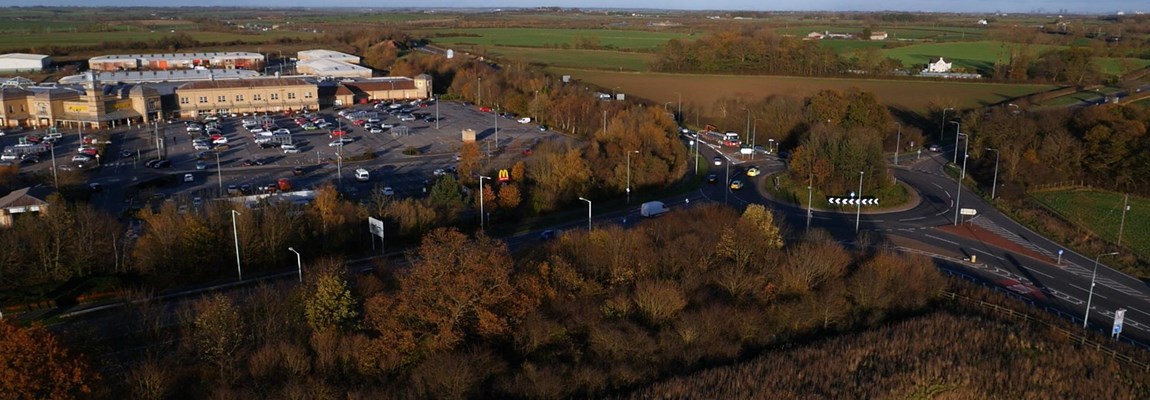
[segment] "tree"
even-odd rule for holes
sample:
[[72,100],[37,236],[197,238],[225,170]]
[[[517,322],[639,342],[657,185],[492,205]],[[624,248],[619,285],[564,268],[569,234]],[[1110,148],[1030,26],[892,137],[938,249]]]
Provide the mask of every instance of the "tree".
[[433,186],[429,196],[429,200],[432,204],[448,208],[458,207],[463,205],[463,197],[460,191],[460,186],[458,181],[451,175],[447,175],[437,180]]
[[508,210],[516,209],[521,201],[521,195],[517,185],[513,184],[509,184],[501,187],[498,193],[498,203],[501,208]]
[[92,395],[92,384],[99,380],[99,375],[92,371],[82,358],[71,354],[57,340],[53,335],[38,325],[28,328],[19,327],[8,321],[0,321],[0,398],[9,399],[67,399],[86,398]]
[[463,143],[459,153],[460,158],[457,165],[458,175],[464,183],[468,183],[474,180],[474,176],[479,174],[479,170],[481,159],[481,153],[477,142],[473,141]]
[[343,273],[343,263],[336,260],[325,260],[318,263],[315,269],[319,272],[309,286],[304,309],[308,324],[316,331],[334,330],[339,331],[351,327],[358,318],[357,301],[349,288]]
[[192,323],[192,335],[194,346],[202,359],[216,367],[222,378],[229,381],[233,378],[236,367],[241,358],[248,337],[246,325],[238,309],[231,299],[221,294],[216,294],[196,302],[193,306],[194,315]]

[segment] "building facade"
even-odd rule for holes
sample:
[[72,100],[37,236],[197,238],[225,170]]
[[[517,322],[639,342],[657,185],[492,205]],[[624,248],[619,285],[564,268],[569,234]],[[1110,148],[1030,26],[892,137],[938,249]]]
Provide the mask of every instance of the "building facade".
[[261,71],[266,64],[266,59],[261,53],[241,52],[209,52],[205,53],[175,53],[111,55],[100,56],[89,59],[89,69],[96,71],[160,70],[202,69],[239,69]]
[[0,54],[0,72],[33,72],[38,73],[48,68],[51,64],[51,60],[49,56],[45,55],[21,53],[10,53],[8,54]]
[[175,93],[178,105],[177,113],[182,118],[194,118],[202,115],[240,113],[277,112],[303,110],[318,110],[320,102],[316,83],[302,78],[261,78],[236,80],[190,82],[176,88]]
[[333,104],[337,106],[344,106],[376,100],[401,100],[424,99],[430,98],[432,93],[432,78],[426,74],[421,74],[413,78],[401,77],[390,77],[365,80],[358,80],[350,82],[341,82],[334,95],[335,96]]
[[95,79],[89,72],[81,85],[59,86],[9,86],[0,88],[0,126],[38,128],[55,126],[62,127],[82,127],[91,129],[108,128],[126,124],[145,123],[161,117],[161,104],[159,92],[146,86],[121,84],[107,85]]

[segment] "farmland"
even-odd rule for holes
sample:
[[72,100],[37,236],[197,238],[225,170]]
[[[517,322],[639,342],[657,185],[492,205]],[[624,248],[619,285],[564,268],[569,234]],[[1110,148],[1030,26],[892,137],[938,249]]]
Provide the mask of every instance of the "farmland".
[[[909,26],[900,28],[882,27],[874,31],[883,31],[889,34],[889,40],[932,40],[936,41],[957,40],[967,40],[981,38],[985,32],[985,28],[971,27],[954,27]],[[804,36],[811,32],[849,33],[859,35],[864,26],[824,25],[812,25],[808,26],[787,27],[775,31],[781,34],[788,34],[798,36]],[[834,42],[846,40],[828,40],[825,42]]]
[[768,76],[710,75],[647,73],[629,73],[552,68],[552,72],[574,77],[602,87],[619,87],[625,93],[658,101],[665,101],[676,98],[676,91],[682,94],[685,109],[690,104],[713,104],[724,97],[750,97],[761,98],[776,94],[799,96],[810,96],[823,89],[847,90],[852,87],[874,93],[883,104],[913,111],[922,112],[933,103],[939,104],[943,103],[965,108],[981,106],[1028,94],[1053,89],[1053,85],[1029,84],[1002,84],[967,82],[951,82],[907,80],[885,80]]
[[[1060,190],[1040,192],[1032,194],[1035,199],[1070,222],[1110,242],[1116,243],[1122,214],[1123,194],[1096,190]],[[1131,196],[1129,200],[1130,209],[1126,215],[1122,239],[1123,246],[1132,250],[1141,258],[1150,257],[1150,199],[1140,198]]]
[[642,53],[601,50],[550,49],[518,47],[496,47],[488,49],[485,54],[492,56],[498,56],[512,61],[536,63],[552,66],[586,69],[602,69],[620,71],[645,72],[649,70],[649,63],[654,59],[654,55],[647,53]]
[[[957,67],[986,71],[993,69],[995,63],[1009,58],[1007,52],[1010,46],[1016,45],[993,41],[976,41],[972,42],[957,42],[920,44],[884,50],[885,56],[896,59],[901,60],[905,66],[924,65],[933,57],[943,57]],[[1117,75],[1150,65],[1150,60],[1123,58],[1097,58],[1096,62],[1101,72],[1108,74]],[[1049,50],[1061,48],[1063,46],[1043,45],[1032,45],[1028,47],[1033,54],[1037,55]]]
[[[443,45],[517,46],[522,47],[555,47],[568,46],[575,47],[577,38],[597,38],[600,46],[607,48],[643,50],[651,50],[674,38],[688,38],[689,35],[676,33],[620,30],[583,29],[553,29],[519,28],[502,29],[496,28],[486,28],[482,29],[455,29],[435,32],[442,36],[432,38],[433,42]],[[459,36],[449,36],[456,33]],[[432,32],[420,32],[426,34]]]

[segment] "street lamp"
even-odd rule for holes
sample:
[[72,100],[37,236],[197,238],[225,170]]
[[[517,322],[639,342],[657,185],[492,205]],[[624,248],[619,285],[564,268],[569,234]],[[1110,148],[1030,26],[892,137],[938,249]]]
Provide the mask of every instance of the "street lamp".
[[[775,139],[771,138],[772,139],[768,139],[768,152],[770,155],[771,151],[772,147],[773,147],[777,146],[775,142],[776,142]],[[777,158],[777,151],[774,152]]]
[[634,151],[629,151],[626,153],[627,165],[627,176],[626,197],[626,201],[629,205],[630,202],[631,184],[631,171],[630,156],[632,153],[637,154],[640,152],[636,150]]
[[666,102],[664,103],[663,103],[665,111],[669,111],[667,107],[670,104],[674,102]]
[[588,231],[590,232],[592,228],[592,201],[583,197],[579,197],[579,200],[584,201],[588,204]]
[[859,227],[861,219],[862,190],[864,171],[860,171],[860,177],[858,195],[859,193],[856,214],[856,228],[855,226],[856,234],[859,230]]
[[957,164],[957,147],[959,138],[962,134],[961,131],[960,122],[956,121],[949,121],[956,125],[956,135],[954,151],[954,155],[952,163]]
[[59,189],[57,173],[56,158],[54,153],[54,149],[55,143],[50,143],[50,147],[52,162],[52,170],[53,174],[54,186],[57,190]]
[[235,216],[241,214],[235,210],[231,210],[232,221],[233,225],[233,233],[235,245],[236,261],[237,265],[237,269],[239,280],[242,281],[242,267],[240,257],[240,251],[238,237],[238,233],[236,220]]
[[752,136],[751,137],[751,159],[754,160],[755,158],[755,148],[757,136],[757,122],[758,118],[756,116],[753,120],[751,132]]
[[997,182],[997,177],[999,164],[1000,154],[999,150],[997,149],[987,147],[986,150],[995,152],[996,156],[995,168],[993,181],[992,188],[992,195],[991,200],[993,201],[995,198]]
[[813,214],[812,213],[813,191],[813,173],[809,174],[808,191],[808,202],[807,213],[806,230],[808,234],[809,232],[810,225]]
[[302,265],[301,256],[299,252],[297,251],[292,247],[288,247],[288,250],[294,253],[295,253],[297,260],[297,268],[299,276],[299,281],[302,285]]
[[477,77],[477,92],[476,105],[477,105],[481,106],[482,102],[481,101],[481,89],[482,79],[481,77]]
[[1097,271],[1100,257],[1109,256],[1120,254],[1117,252],[1113,252],[1111,253],[1101,254],[1096,256],[1092,275],[1091,283],[1089,291],[1088,300],[1086,307],[1084,319],[1083,324],[1083,329],[1087,329],[1089,316],[1094,288],[1096,283],[1095,278],[1096,280]]
[[221,152],[217,151],[215,153],[217,161],[218,184],[218,190],[222,193],[223,193],[222,182],[222,172],[220,160],[220,153]]
[[482,231],[484,228],[484,219],[485,215],[484,210],[484,197],[483,184],[483,180],[486,179],[490,180],[492,178],[485,176],[479,176],[479,181],[480,203],[481,213],[480,217],[481,229]]
[[725,163],[726,170],[725,177],[726,187],[724,191],[724,204],[729,204],[729,200],[728,200],[731,189],[730,168],[731,160],[727,159]]
[[894,156],[894,163],[896,166],[899,164],[898,160],[900,147],[901,137],[901,122],[895,122],[898,126],[896,137],[896,150]]
[[437,97],[433,96],[433,100],[435,101],[436,105],[436,130],[440,129],[440,121],[439,106],[439,102]]
[[[960,176],[957,182],[954,225],[957,226],[959,221],[960,202],[961,198],[962,182],[965,177],[965,172],[967,160],[969,156],[964,148],[964,161]],[[969,146],[969,138],[966,139],[965,143],[967,150]],[[959,133],[957,137],[965,137],[968,135]],[[955,149],[957,153],[957,147]]]

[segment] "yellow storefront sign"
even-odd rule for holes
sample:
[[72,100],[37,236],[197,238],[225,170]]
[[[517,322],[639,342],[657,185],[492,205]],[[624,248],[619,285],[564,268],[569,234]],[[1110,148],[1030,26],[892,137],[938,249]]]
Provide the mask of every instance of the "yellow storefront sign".
[[90,110],[89,106],[85,105],[65,105],[65,111],[71,113],[86,113]]

